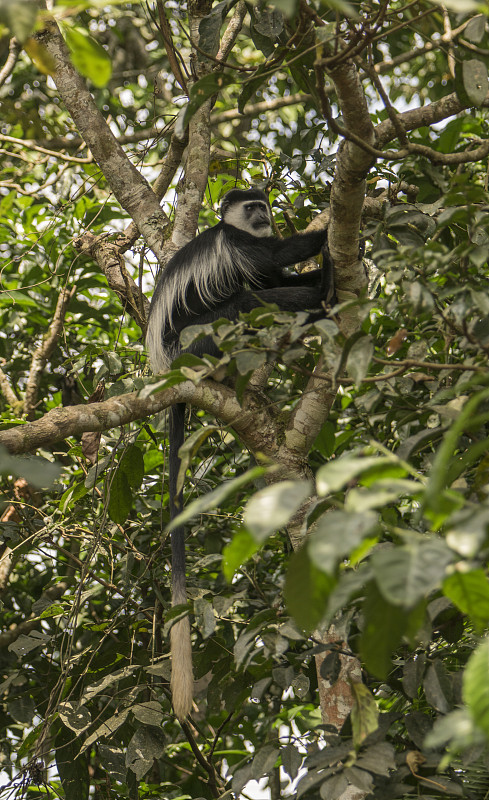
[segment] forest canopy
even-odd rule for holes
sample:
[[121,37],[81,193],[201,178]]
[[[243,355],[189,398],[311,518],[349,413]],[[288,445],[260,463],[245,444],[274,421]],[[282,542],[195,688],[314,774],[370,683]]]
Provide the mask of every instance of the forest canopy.
[[[489,539],[489,313],[488,282],[489,30],[486,6],[473,2],[303,0],[106,3],[5,1],[0,4],[0,473],[0,798],[131,798],[305,797],[326,800],[486,797],[489,780]],[[218,223],[221,198],[232,188],[260,188],[269,198],[277,238],[327,228],[337,296],[319,320],[264,304],[239,318],[184,331],[183,346],[204,333],[217,342],[221,357],[183,355],[162,375],[151,374],[144,344],[151,294],[169,259],[202,230]],[[177,402],[189,407],[182,451],[188,603],[171,608],[167,409]],[[191,622],[195,696],[189,719],[177,721],[170,692],[169,629],[184,616]],[[318,267],[314,261],[296,265],[299,272]]]

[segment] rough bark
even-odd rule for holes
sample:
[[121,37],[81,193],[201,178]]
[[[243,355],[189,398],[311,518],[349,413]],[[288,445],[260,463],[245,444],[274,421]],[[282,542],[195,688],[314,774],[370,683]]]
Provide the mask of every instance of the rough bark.
[[168,222],[151,187],[129,159],[110,129],[106,121],[96,105],[84,81],[72,65],[67,47],[56,24],[52,21],[36,36],[55,62],[56,70],[53,77],[60,95],[74,122],[91,151],[95,160],[102,170],[120,204],[132,218],[157,258],[163,257],[163,231]]

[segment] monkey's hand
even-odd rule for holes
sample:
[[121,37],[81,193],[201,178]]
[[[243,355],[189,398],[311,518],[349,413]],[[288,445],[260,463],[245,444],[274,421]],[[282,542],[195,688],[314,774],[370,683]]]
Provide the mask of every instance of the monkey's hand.
[[327,306],[335,305],[337,301],[335,289],[334,272],[334,265],[329,250],[327,240],[326,241],[321,252],[323,260],[321,286],[321,295],[324,302]]

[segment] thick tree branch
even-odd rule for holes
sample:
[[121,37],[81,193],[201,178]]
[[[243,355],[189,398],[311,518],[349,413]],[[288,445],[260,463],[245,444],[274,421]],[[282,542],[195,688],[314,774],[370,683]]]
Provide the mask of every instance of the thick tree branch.
[[[260,441],[260,422],[266,423],[272,418],[267,408],[262,411],[252,392],[246,396],[244,405],[240,405],[232,388],[210,380],[204,380],[197,384],[188,381],[146,397],[134,393],[111,398],[102,402],[71,406],[51,410],[41,418],[30,423],[0,431],[0,443],[12,454],[24,453],[72,436],[80,436],[83,432],[108,430],[152,416],[176,403],[183,402],[208,411],[234,428],[249,441],[252,448],[258,449]],[[277,444],[269,449],[277,452]]]
[[158,258],[163,255],[163,238],[162,233],[168,221],[160,206],[156,197],[148,183],[131,162],[113,134],[96,105],[85,83],[72,65],[68,50],[56,24],[51,21],[37,36],[55,63],[56,69],[53,77],[62,99],[98,164],[103,171],[118,201],[133,219],[150,247]]
[[[358,262],[359,234],[361,216],[366,190],[366,177],[372,165],[372,158],[364,149],[349,141],[343,141],[338,151],[334,179],[331,192],[330,223],[328,230],[328,242],[335,266],[336,282],[338,289],[358,293],[366,284],[363,268]],[[335,85],[338,101],[346,128],[355,130],[358,136],[369,145],[373,143],[375,134],[368,110],[363,90],[355,65],[349,61],[329,73]]]
[[[465,110],[465,106],[460,101],[456,94],[452,93],[440,99],[420,108],[409,110],[398,114],[398,118],[405,130],[408,131],[440,122]],[[397,132],[391,120],[382,121],[375,129],[375,146],[380,149],[397,136]]]
[[[181,139],[172,134],[169,148],[164,158],[162,167],[158,176],[152,185],[152,188],[159,202],[163,198],[167,191],[182,160],[183,154],[188,143],[188,135]],[[132,247],[140,234],[139,229],[133,221],[118,238],[116,243],[121,254]]]
[[[210,155],[210,114],[213,104],[213,99],[209,98],[198,110],[193,116],[189,124],[189,137],[183,191],[179,191],[177,207],[172,235],[172,242],[175,248],[183,247],[187,242],[195,236],[198,220],[207,183]],[[189,23],[192,45],[194,49],[198,49],[200,21],[207,11],[206,2],[190,5]],[[195,59],[196,69],[196,77],[200,78],[210,73],[212,66],[211,62],[206,59],[199,59],[196,55]]]
[[130,314],[139,326],[144,334],[146,329],[146,321],[149,309],[149,302],[135,282],[127,272],[118,243],[108,242],[104,236],[97,237],[87,231],[74,242],[75,247],[83,253],[91,255],[96,261],[106,278],[109,286],[120,298],[125,310]]
[[233,47],[237,37],[242,27],[247,10],[244,0],[239,0],[232,17],[222,37],[221,43],[217,55],[218,61],[226,61]]

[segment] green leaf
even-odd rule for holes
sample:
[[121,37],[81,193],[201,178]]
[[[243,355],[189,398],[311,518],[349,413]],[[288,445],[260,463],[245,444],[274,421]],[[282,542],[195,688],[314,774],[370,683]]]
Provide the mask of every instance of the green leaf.
[[98,741],[102,737],[111,737],[118,729],[124,725],[132,709],[126,708],[116,713],[101,723],[101,725],[85,740],[80,749],[80,756],[91,747],[93,743]]
[[387,742],[379,742],[363,751],[361,755],[356,762],[356,766],[360,768],[376,774],[388,777],[390,771],[396,769],[396,763],[395,758],[396,752],[393,746]]
[[263,776],[271,772],[277,761],[280,752],[278,747],[273,744],[265,744],[261,749],[257,750],[252,762],[248,764],[234,773],[232,783],[232,789],[235,796],[241,796],[242,788],[252,779],[257,780]]
[[223,0],[219,3],[201,20],[199,27],[199,48],[208,54],[215,55],[219,47],[221,27],[225,18],[229,12],[236,4],[239,0]]
[[245,486],[263,476],[267,471],[265,467],[254,467],[243,474],[232,480],[225,481],[214,490],[198,498],[187,506],[165,529],[169,531],[184,524],[194,517],[202,513],[218,506],[239,491]]
[[83,498],[89,492],[83,481],[71,486],[64,492],[59,502],[60,509],[64,514],[69,509],[73,508],[81,498]]
[[196,624],[203,639],[206,639],[214,633],[216,628],[216,616],[211,602],[203,598],[196,598],[194,602],[194,612]]
[[485,639],[478,647],[469,659],[465,672],[463,682],[463,694],[464,700],[475,723],[484,733],[489,741],[489,683],[488,679],[489,671],[489,639]]
[[303,760],[303,756],[299,749],[292,744],[287,744],[281,750],[281,755],[282,767],[283,769],[291,779],[295,779],[297,776]]
[[482,632],[489,622],[489,583],[485,570],[480,569],[467,572],[457,571],[445,579],[442,586],[443,592],[454,604],[470,617],[475,626]]
[[88,762],[88,757],[84,755],[78,755],[80,744],[78,736],[64,726],[60,726],[58,733],[56,734],[55,743],[56,764],[65,796],[73,800],[88,800],[90,788],[90,782]]
[[284,596],[288,609],[301,629],[309,633],[316,628],[326,612],[328,599],[336,584],[336,580],[317,568],[309,558],[306,548],[302,548],[291,555],[287,572],[284,590]]
[[369,689],[362,683],[352,682],[351,687],[354,704],[351,713],[353,740],[357,750],[369,735],[377,730],[378,724],[379,710],[375,699]]
[[420,654],[417,654],[405,663],[403,670],[403,676],[402,680],[404,692],[412,699],[417,698],[426,667],[427,660],[425,653]]
[[28,635],[24,634],[20,634],[15,641],[11,642],[8,646],[8,651],[16,654],[19,658],[23,658],[26,654],[30,653],[38,647],[47,645],[53,637],[34,630]]
[[273,532],[287,525],[291,518],[310,495],[312,490],[312,485],[311,481],[301,480],[295,481],[289,480],[274,484],[263,489],[256,493],[247,504],[243,514],[243,520],[246,527],[258,543],[262,543]]
[[382,479],[375,482],[372,488],[363,487],[350,489],[345,499],[345,511],[351,511],[355,510],[358,513],[375,509],[380,509],[384,508],[388,505],[397,502],[403,496],[421,495],[423,491],[423,485],[414,481],[398,479],[390,479],[386,480]]
[[139,703],[131,707],[131,711],[135,718],[146,725],[158,727],[160,726],[164,716],[160,702],[156,701],[146,701],[148,702]]
[[253,77],[249,79],[242,85],[238,100],[238,109],[240,113],[243,113],[246,104],[261,86],[269,77],[269,68],[267,64],[260,66],[253,75]]
[[238,351],[236,358],[236,368],[241,375],[245,375],[252,372],[257,369],[258,369],[266,363],[266,353],[264,352],[248,350]]
[[186,471],[191,465],[192,459],[198,452],[203,443],[212,435],[217,432],[221,434],[222,428],[212,425],[206,425],[199,428],[186,438],[178,453],[180,461],[180,465],[177,483],[177,494],[182,490],[185,482],[185,475]]
[[274,8],[279,9],[286,17],[291,18],[295,15],[298,9],[299,5],[299,0],[274,0],[271,4]]
[[107,53],[100,44],[88,34],[88,32],[78,27],[69,26],[64,23],[62,30],[71,55],[72,62],[76,69],[85,77],[90,79],[96,87],[104,87],[108,82],[112,73],[112,65],[111,60]]
[[97,745],[97,751],[100,758],[101,764],[111,778],[121,783],[126,783],[126,776],[127,770],[125,763],[124,751],[116,746],[100,742]]
[[363,612],[365,619],[360,642],[360,652],[368,671],[380,678],[385,678],[388,674],[392,667],[391,655],[399,644],[408,625],[408,614],[400,607],[387,603],[373,582],[368,587],[363,607]]
[[128,447],[124,453],[119,465],[119,469],[123,472],[126,477],[131,489],[137,489],[140,487],[144,477],[144,460],[142,452],[140,448],[133,444]]
[[451,470],[453,462],[453,456],[462,432],[470,428],[470,421],[474,419],[475,414],[480,404],[485,403],[489,396],[489,389],[485,388],[482,390],[474,393],[465,403],[459,412],[455,421],[444,435],[442,442],[436,453],[431,470],[423,501],[425,510],[436,513],[441,510],[446,499],[443,495],[443,490],[447,484],[449,471]]
[[479,14],[470,20],[464,29],[462,36],[467,40],[476,44],[480,42],[485,34],[486,22],[486,14]]
[[284,20],[282,12],[277,9],[276,4],[274,8],[263,8],[259,11],[256,7],[254,10],[254,21],[253,19],[254,28],[263,36],[269,39],[276,40],[280,35],[284,28]]
[[332,422],[328,420],[323,425],[314,443],[314,447],[318,450],[323,457],[330,458],[333,454],[335,450],[335,435],[336,427]]
[[446,668],[440,659],[436,659],[428,668],[423,683],[423,687],[427,702],[436,710],[444,714],[448,713],[452,707],[453,699],[452,685]]
[[[260,33],[260,32],[255,26],[253,16],[250,20],[250,33],[251,39],[257,51],[262,52],[266,59],[274,52],[276,44],[275,40]],[[243,108],[240,109],[242,112]]]
[[88,728],[92,721],[91,712],[77,701],[65,701],[59,704],[58,709],[60,718],[66,726],[77,734],[79,734]]
[[362,474],[367,473],[371,470],[377,470],[382,477],[387,477],[385,470],[393,476],[393,469],[396,477],[406,474],[406,470],[401,464],[396,457],[368,456],[362,457],[347,455],[330,462],[319,469],[316,476],[317,491],[320,496],[328,495],[341,489],[354,480],[359,478]]
[[253,538],[249,532],[245,530],[241,530],[234,535],[231,541],[223,550],[223,556],[222,567],[225,578],[230,583],[236,571],[259,549],[259,545],[255,538]]
[[108,507],[108,513],[111,520],[118,524],[124,523],[128,516],[132,506],[133,498],[130,485],[128,479],[119,465],[111,476],[110,481],[110,491]]
[[13,456],[7,451],[5,447],[0,445],[0,475],[11,475],[17,477],[23,477],[36,488],[49,488],[59,476],[61,469],[59,465],[51,462],[44,458],[33,456],[19,457]]
[[127,745],[126,758],[126,766],[134,772],[138,780],[142,779],[153,765],[155,759],[160,759],[165,751],[165,740],[163,732],[160,729],[152,727],[141,727],[136,731]]
[[89,702],[103,691],[123,680],[132,677],[134,672],[141,668],[137,665],[133,665],[118,669],[103,677],[93,683],[86,686],[81,692],[80,701],[81,704]]
[[408,610],[412,608],[433,590],[439,587],[446,574],[446,569],[453,559],[453,554],[442,540],[436,539],[425,541],[411,541],[405,547],[387,547],[374,553],[371,562],[377,584],[381,593],[388,602]]
[[372,534],[378,523],[378,518],[377,514],[370,512],[356,514],[339,511],[328,511],[322,515],[313,529],[307,543],[307,548],[310,559],[318,569],[331,574],[336,570],[337,565],[355,549],[360,545],[364,538]]
[[357,385],[365,378],[368,372],[369,365],[374,352],[374,345],[370,336],[363,336],[354,342],[349,352],[346,365],[346,369],[349,375]]
[[29,732],[20,746],[17,754],[19,758],[24,758],[32,752],[34,748],[34,746],[45,729],[45,724],[44,719],[34,728]]
[[486,97],[489,88],[488,71],[484,62],[478,59],[470,59],[456,62],[455,75],[455,86],[457,94],[461,102],[467,106],[481,106]]
[[[164,375],[162,379],[155,382],[148,383],[141,391],[140,394],[141,398],[143,399],[165,389],[186,381],[188,379],[178,370],[172,370]],[[200,359],[198,359],[198,363],[202,363]]]

